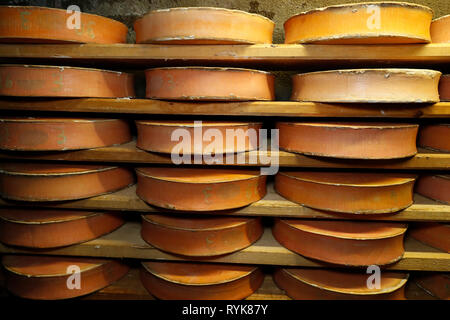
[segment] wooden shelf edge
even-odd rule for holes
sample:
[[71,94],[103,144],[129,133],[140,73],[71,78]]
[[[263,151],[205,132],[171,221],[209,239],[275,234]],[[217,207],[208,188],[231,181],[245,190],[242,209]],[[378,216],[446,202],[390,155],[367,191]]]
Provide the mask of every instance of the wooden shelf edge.
[[304,117],[369,118],[450,118],[450,102],[441,102],[434,104],[331,104],[308,102],[278,101],[214,102],[180,102],[143,99],[126,99],[122,98],[112,99],[84,98],[52,99],[41,99],[35,100],[14,98],[9,100],[2,96],[0,100],[0,110],[19,111],[35,111],[103,113],[166,115],[232,116],[294,117]]
[[[377,169],[398,169],[405,170],[414,169],[443,170],[450,169],[450,153],[440,153],[428,151],[421,148],[415,156],[409,158],[392,160],[367,160],[363,161],[357,160],[348,160],[309,156],[282,151],[275,152],[267,151],[251,151],[244,154],[245,161],[242,164],[236,160],[236,155],[226,155],[218,165],[229,166],[267,166],[276,164],[282,167],[325,168]],[[83,150],[46,152],[18,152],[0,151],[0,160],[16,160],[57,161],[98,162],[121,163],[150,164],[167,164],[174,165],[170,155],[144,151],[137,148],[135,140],[121,145],[99,148]],[[274,163],[268,164],[260,159],[269,159]],[[250,161],[250,159],[255,159],[256,161]],[[196,165],[192,161],[191,165]]]
[[[129,258],[143,260],[188,261],[196,261],[196,259],[189,259],[163,252],[147,244],[140,236],[140,223],[134,222],[129,222],[110,234],[88,242],[61,248],[36,250],[12,247],[0,244],[0,253],[15,253],[57,255],[122,258]],[[254,244],[240,251],[231,254],[200,260],[206,262],[252,264],[250,265],[269,265],[313,267],[330,268],[328,264],[306,258],[283,247],[276,241],[268,227],[261,238]],[[450,254],[438,250],[424,245],[411,238],[406,238],[405,243],[405,252],[403,258],[396,263],[382,267],[389,270],[420,271],[450,271]]]
[[196,62],[221,62],[250,64],[254,62],[270,64],[276,64],[280,63],[294,65],[309,62],[351,62],[404,63],[450,63],[450,44],[439,44],[373,45],[369,46],[363,45],[297,45],[275,44],[243,45],[181,45],[111,44],[74,44],[54,45],[1,44],[0,49],[0,58],[12,58],[43,59],[57,61],[77,60],[88,61],[110,61],[139,64],[170,63],[176,61],[182,61],[184,65]]

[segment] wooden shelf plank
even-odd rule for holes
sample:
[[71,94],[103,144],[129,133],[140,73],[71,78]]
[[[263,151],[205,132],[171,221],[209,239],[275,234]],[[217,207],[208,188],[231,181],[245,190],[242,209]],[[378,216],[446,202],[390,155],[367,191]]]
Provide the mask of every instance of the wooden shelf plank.
[[298,66],[314,63],[323,62],[335,64],[340,62],[363,63],[373,62],[392,65],[403,63],[425,64],[436,63],[450,63],[450,45],[446,44],[408,45],[289,45],[282,44],[250,45],[159,45],[115,44],[110,45],[100,44],[31,45],[23,44],[1,44],[0,49],[0,58],[8,62],[12,59],[43,59],[47,61],[61,63],[71,61],[79,61],[87,63],[102,62],[114,62],[129,65],[136,65],[145,66],[176,63],[185,65],[218,63],[229,65],[279,65]]
[[[11,247],[0,244],[0,253],[15,253],[84,256],[119,258],[130,258],[144,260],[148,259],[170,261],[184,261],[186,258],[163,252],[147,244],[140,236],[140,223],[134,222],[129,222],[110,234],[94,240],[80,244],[61,248],[36,250]],[[201,260],[205,262],[238,263],[243,264],[266,265],[301,266],[308,267],[330,267],[330,265],[303,257],[281,246],[274,238],[270,229],[266,229],[262,237],[253,245],[235,253]],[[411,238],[407,238],[405,242],[405,254],[399,262],[385,267],[387,269],[400,270],[450,271],[450,254],[438,250],[427,246]],[[192,261],[197,259],[188,259]]]
[[450,102],[442,102],[434,104],[381,104],[374,105],[368,104],[331,104],[308,102],[280,101],[240,102],[180,102],[143,99],[127,99],[123,98],[111,99],[86,98],[72,99],[26,100],[1,98],[0,103],[0,110],[21,111],[35,111],[103,113],[176,115],[229,116],[296,117],[327,117],[346,118],[350,117],[363,118],[450,118]]
[[[268,183],[266,196],[261,200],[243,208],[228,210],[218,213],[224,215],[281,217],[326,219],[349,220],[405,221],[425,221],[446,222],[450,222],[450,206],[426,198],[417,194],[414,197],[414,204],[402,211],[390,214],[360,215],[344,214],[322,211],[313,209],[297,204],[285,199],[276,193],[272,183]],[[49,208],[93,210],[105,210],[138,212],[142,213],[147,212],[168,212],[163,209],[148,205],[136,195],[136,187],[135,185],[116,192],[91,198],[73,201],[33,203],[9,201],[4,199],[0,199],[0,207],[17,206],[25,206]],[[202,212],[191,212],[195,214],[202,214]],[[170,214],[178,214],[174,210]]]
[[[379,160],[375,161],[371,160],[353,160],[335,159],[323,157],[314,157],[282,151],[276,152],[253,151],[245,153],[245,163],[239,166],[267,166],[267,164],[261,161],[260,155],[273,158],[273,164],[277,164],[282,167],[325,168],[380,169],[426,169],[443,170],[450,169],[450,153],[438,153],[424,149],[420,149],[418,154],[411,158],[391,160]],[[0,151],[0,159],[5,160],[81,161],[92,162],[109,162],[145,164],[172,164],[171,156],[158,153],[148,152],[136,148],[136,142],[133,141],[122,145],[94,149],[58,152],[14,152]],[[234,155],[227,155],[223,160],[222,165],[232,165],[237,163]],[[251,158],[257,159],[257,163],[249,163]]]

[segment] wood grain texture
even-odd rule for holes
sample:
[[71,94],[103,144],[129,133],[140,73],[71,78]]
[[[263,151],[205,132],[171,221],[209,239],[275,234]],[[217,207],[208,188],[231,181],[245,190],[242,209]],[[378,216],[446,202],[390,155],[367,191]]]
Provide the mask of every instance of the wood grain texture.
[[[316,157],[281,151],[253,151],[245,153],[245,163],[239,166],[267,166],[266,162],[260,159],[272,159],[274,164],[284,167],[325,168],[350,168],[373,169],[430,169],[443,170],[450,169],[450,153],[440,153],[431,151],[424,149],[419,149],[419,153],[412,157],[403,159],[387,160],[351,160],[337,159],[322,157]],[[73,161],[134,163],[145,164],[172,164],[171,155],[144,151],[136,148],[136,142],[133,141],[125,144],[108,147],[82,150],[54,152],[20,152],[0,151],[0,159],[11,160]],[[224,156],[222,165],[234,165],[238,162],[235,155],[228,155]],[[253,158],[257,160],[256,165],[248,160]]]
[[[0,244],[0,253],[19,253],[81,256],[123,258],[131,258],[143,260],[184,261],[186,258],[163,252],[147,244],[140,236],[140,223],[134,222],[128,222],[124,226],[109,234],[94,240],[80,244],[61,248],[35,251],[35,250],[10,247]],[[240,251],[231,254],[208,258],[194,259],[188,259],[192,261],[249,264],[262,265],[273,265],[319,267],[331,267],[328,264],[306,258],[283,247],[275,240],[270,229],[266,229],[262,237],[254,244]],[[427,246],[411,238],[406,238],[405,243],[405,253],[401,261],[383,268],[394,270],[407,270],[450,271],[450,254],[438,250]]]
[[261,45],[183,45],[182,49],[176,45],[155,45],[121,44],[108,45],[96,44],[48,45],[5,44],[0,46],[0,56],[3,60],[10,58],[44,59],[60,63],[69,60],[74,60],[92,62],[100,61],[119,62],[123,64],[129,64],[148,65],[177,63],[182,65],[220,63],[231,65],[287,65],[291,67],[320,62],[334,63],[343,62],[375,62],[379,64],[412,63],[450,63],[450,44],[406,45],[287,45],[283,44]]
[[99,113],[143,114],[174,115],[189,115],[252,116],[271,117],[275,116],[286,117],[325,117],[348,118],[354,117],[361,118],[448,118],[450,114],[450,102],[442,102],[434,104],[379,104],[375,105],[369,104],[331,104],[308,102],[280,101],[236,102],[203,102],[199,103],[166,101],[146,99],[126,99],[122,98],[112,99],[85,98],[75,99],[29,100],[4,99],[0,100],[0,110],[25,111],[43,111],[66,112],[72,113],[76,112]]
[[[262,199],[248,206],[237,209],[215,212],[214,214],[242,216],[294,217],[303,218],[354,220],[402,221],[431,221],[450,222],[450,206],[435,201],[416,194],[414,197],[414,204],[402,211],[389,214],[357,215],[329,212],[313,209],[297,204],[285,199],[275,192],[272,182],[267,184],[267,195]],[[49,208],[58,208],[92,210],[109,210],[129,212],[130,215],[133,212],[169,212],[173,214],[178,214],[183,212],[169,211],[149,205],[139,198],[136,194],[136,187],[135,185],[116,192],[86,199],[72,201],[32,203],[9,201],[10,200],[0,199],[0,207],[13,206],[27,206]],[[190,212],[197,214],[206,214],[201,212]]]

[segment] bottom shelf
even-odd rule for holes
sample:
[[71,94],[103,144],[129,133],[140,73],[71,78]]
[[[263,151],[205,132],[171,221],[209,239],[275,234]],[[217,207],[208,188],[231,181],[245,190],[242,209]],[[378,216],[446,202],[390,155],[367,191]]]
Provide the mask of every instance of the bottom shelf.
[[[140,281],[139,274],[139,269],[133,268],[125,277],[108,287],[85,297],[82,299],[89,300],[154,300],[156,298],[149,294]],[[274,282],[271,274],[266,274],[264,281],[260,288],[253,294],[245,300],[291,300],[282,289],[279,288]],[[407,300],[436,300],[436,298],[426,292],[417,285],[412,277],[407,283],[405,289],[405,295]]]
[[[125,276],[116,282],[109,286],[89,295],[79,298],[82,300],[155,300],[156,298],[150,294],[148,292],[142,284],[140,280],[138,268],[132,268]],[[271,274],[267,273],[263,283],[259,289],[252,295],[247,298],[247,300],[291,300],[274,282]],[[407,300],[434,300],[436,299],[415,284],[413,276],[407,283],[405,293]],[[3,276],[0,270],[0,299],[12,296],[8,292],[5,287]]]

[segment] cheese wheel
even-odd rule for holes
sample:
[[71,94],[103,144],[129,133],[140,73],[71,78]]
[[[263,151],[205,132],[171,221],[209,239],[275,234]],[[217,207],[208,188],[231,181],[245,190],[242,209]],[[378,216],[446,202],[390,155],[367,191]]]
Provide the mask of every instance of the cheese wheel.
[[367,273],[355,270],[338,270],[318,269],[296,268],[280,268],[275,271],[274,278],[276,284],[294,299],[303,300],[386,300],[405,300],[404,288],[409,276],[409,274],[393,272],[382,272],[380,278],[379,286],[369,288],[367,284],[369,275]]
[[266,180],[267,176],[261,175],[259,171],[255,170],[222,169],[200,168],[167,168],[147,167],[145,168],[136,168],[138,182],[136,192],[139,197],[150,204],[168,209],[186,211],[209,211],[230,209],[245,206],[261,199],[266,193]]
[[[172,139],[173,135],[177,136],[177,133],[185,133],[191,138],[189,143],[182,149],[183,154],[205,154],[210,155],[236,153],[258,149],[258,140],[259,130],[263,123],[228,122],[208,121],[203,121],[198,125],[193,121],[154,121],[136,120],[137,134],[137,147],[144,150],[170,154],[177,148],[181,141]],[[215,139],[211,141],[202,138],[209,132]],[[231,138],[230,131],[236,138],[227,139],[227,136]],[[199,136],[201,141],[195,138]],[[198,130],[202,131],[199,134]]]
[[103,44],[126,43],[128,29],[126,25],[120,22],[104,17],[92,14],[70,10],[32,6],[0,6],[0,43],[96,43]]
[[298,74],[293,77],[293,86],[291,100],[298,101],[304,101],[338,103],[432,103],[439,102],[438,86],[441,74],[439,71],[419,69],[351,69],[347,70],[341,70],[323,71]]
[[355,214],[376,214],[397,212],[410,206],[413,202],[413,188],[416,176],[411,174],[391,173],[317,172],[283,171],[277,174],[275,178],[275,190],[284,197],[294,202],[316,209],[328,211]]
[[395,262],[401,259],[404,253],[403,240],[407,227],[406,225],[394,223],[344,221],[329,221],[294,219],[284,219],[276,218],[272,232],[276,240],[286,248],[303,256],[317,260],[338,265],[353,266],[387,265]]
[[130,141],[132,139],[129,126],[125,120],[119,119],[90,119],[68,118],[30,117],[4,117],[0,119],[0,149],[6,150],[23,151],[57,151],[96,148],[120,144]]
[[84,165],[65,164],[57,163],[53,164],[47,163],[0,163],[0,195],[5,198],[13,200],[26,201],[58,201],[79,199],[91,197],[106,193],[113,192],[131,185],[135,181],[131,171],[125,168],[95,165]]
[[432,21],[431,26],[430,33],[431,31],[431,38],[433,43],[449,43],[450,41],[450,15],[446,15]]
[[141,235],[144,240],[153,246],[164,251],[185,256],[196,257],[201,257],[216,256],[237,251],[249,246],[261,237],[263,230],[260,218],[229,217],[209,216],[181,216],[154,214],[142,215],[142,224]]
[[143,43],[186,44],[245,44],[272,43],[272,36],[274,28],[274,22],[264,16],[248,13],[243,11],[220,8],[204,7],[181,7],[179,8],[163,9],[151,11],[135,22],[134,27],[136,34],[136,43]]
[[[5,267],[6,286],[9,291],[15,295],[24,298],[38,300],[56,300],[65,299],[83,296],[101,289],[113,283],[121,278],[129,271],[129,267],[125,264],[116,260],[87,258],[83,257],[78,258],[74,257],[15,255],[6,255],[1,258],[4,269]],[[79,283],[74,277],[74,272],[79,272]]]
[[268,72],[256,70],[237,68],[193,67],[166,67],[146,70],[146,97],[154,99],[183,100],[194,101],[234,101],[257,100],[274,100],[275,96],[274,89],[274,76]]
[[87,68],[56,66],[32,65],[0,65],[0,96],[43,97],[79,97],[112,98],[134,97],[133,76],[130,74],[113,71]]
[[160,299],[167,300],[236,300],[243,299],[254,293],[261,285],[264,279],[264,275],[260,269],[253,266],[210,263],[190,263],[168,262],[143,262],[141,272],[141,281],[145,288],[153,295]]
[[284,24],[286,44],[301,43],[340,44],[385,44],[430,43],[430,25],[433,13],[430,8],[414,4],[398,2],[370,2],[338,5],[321,8],[301,13],[290,18]]

